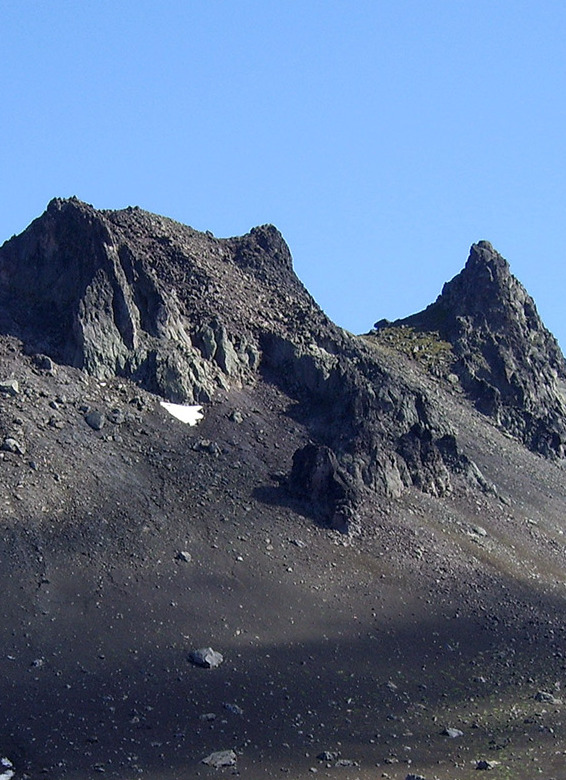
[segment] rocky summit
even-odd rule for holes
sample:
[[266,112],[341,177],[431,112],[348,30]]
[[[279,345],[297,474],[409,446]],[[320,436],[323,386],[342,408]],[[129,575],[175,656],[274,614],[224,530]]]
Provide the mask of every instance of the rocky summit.
[[421,332],[436,332],[452,346],[455,358],[454,368],[466,392],[479,409],[531,448],[544,454],[564,457],[566,441],[566,364],[556,340],[544,327],[532,299],[511,272],[507,262],[486,240],[472,246],[468,260],[462,272],[445,285],[439,298],[424,311],[397,322],[396,327],[412,327]]
[[2,649],[0,756],[6,776],[68,778],[156,776],[165,780],[238,774],[248,778],[328,776],[348,780],[475,777],[478,769],[491,769],[494,777],[560,777],[566,728],[563,713],[566,559],[564,546],[566,425],[564,357],[508,263],[485,240],[473,245],[465,267],[426,310],[355,337],[330,321],[294,274],[291,252],[275,227],[266,224],[241,237],[221,239],[142,210],[101,211],[74,198],[52,200],[44,214],[0,248],[0,413]]

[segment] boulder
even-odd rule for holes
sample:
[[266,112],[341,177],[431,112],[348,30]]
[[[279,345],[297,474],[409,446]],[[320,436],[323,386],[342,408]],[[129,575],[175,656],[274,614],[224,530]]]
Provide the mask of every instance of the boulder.
[[217,668],[223,661],[223,655],[209,647],[207,647],[191,651],[189,655],[189,660],[196,665],[205,668]]
[[237,754],[232,750],[221,751],[213,752],[200,762],[217,769],[226,767],[235,766],[237,762]]

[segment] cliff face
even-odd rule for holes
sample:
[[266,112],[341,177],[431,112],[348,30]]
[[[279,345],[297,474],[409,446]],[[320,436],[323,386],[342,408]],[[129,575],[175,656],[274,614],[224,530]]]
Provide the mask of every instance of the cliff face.
[[[291,491],[303,497],[334,526],[350,527],[360,495],[366,490],[397,496],[409,485],[439,496],[451,489],[453,473],[475,473],[459,448],[450,428],[434,409],[425,389],[399,372],[386,371],[374,351],[330,322],[294,275],[289,249],[274,226],[257,227],[241,238],[220,239],[135,208],[115,212],[99,211],[75,199],[52,201],[43,215],[0,249],[0,270],[3,331],[22,339],[28,352],[38,352],[102,379],[121,375],[170,400],[180,402],[211,402],[218,391],[268,380],[285,393],[316,447],[325,449],[298,459],[291,475]],[[327,491],[311,491],[312,483],[342,485],[329,504]],[[324,479],[317,473],[324,462]]]
[[566,364],[556,340],[543,325],[532,299],[511,272],[507,262],[486,240],[472,246],[465,268],[444,287],[438,299],[424,311],[397,322],[393,326],[412,327],[419,331],[435,331],[452,346],[456,360],[453,368],[466,392],[480,411],[494,419],[496,423],[532,449],[546,455],[564,457],[566,442],[566,409],[564,387]]

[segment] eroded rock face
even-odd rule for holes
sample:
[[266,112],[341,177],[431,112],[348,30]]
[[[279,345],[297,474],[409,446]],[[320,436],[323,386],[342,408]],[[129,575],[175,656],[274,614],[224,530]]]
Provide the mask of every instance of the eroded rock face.
[[545,455],[564,456],[566,443],[566,409],[562,384],[566,378],[566,364],[556,340],[543,325],[532,299],[511,272],[507,262],[486,240],[472,246],[465,268],[444,287],[438,299],[424,311],[393,324],[398,327],[404,325],[427,331],[437,331],[443,339],[451,343],[457,360],[454,368],[464,388],[480,411],[493,418],[499,425],[533,449]]
[[[174,245],[175,223],[155,218],[135,209],[118,212],[100,212],[75,199],[51,201],[46,212],[21,235],[5,243],[0,252],[1,301],[3,305],[3,329],[20,337],[31,352],[43,353],[60,362],[78,367],[102,379],[117,375],[131,377],[150,390],[178,402],[207,402],[230,376],[235,382],[257,367],[258,351],[241,336],[234,340],[220,320],[207,323],[188,316],[183,295],[189,285],[202,285],[205,295],[207,278]],[[214,251],[214,239],[186,228],[190,235],[197,234],[203,256]],[[187,266],[178,286],[163,270],[176,271],[175,264]],[[212,335],[207,349],[200,333],[207,327]]]
[[337,457],[329,447],[319,445],[309,444],[295,452],[290,478],[290,490],[297,496],[309,502],[331,527],[344,532],[350,531],[354,517],[353,508],[356,498],[356,490],[352,480],[340,466]]
[[454,436],[423,389],[380,364],[379,357],[360,340],[337,328],[323,313],[294,274],[290,252],[279,232],[272,225],[259,226],[240,238],[220,239],[136,208],[102,212],[75,199],[54,201],[29,228],[0,247],[0,324],[2,331],[22,340],[30,352],[46,359],[75,366],[101,379],[124,375],[173,403],[209,403],[218,391],[266,380],[278,386],[313,443],[295,454],[289,486],[323,522],[346,531],[355,526],[356,505],[366,490],[396,497],[410,485],[439,497],[450,491],[454,473],[473,473]]

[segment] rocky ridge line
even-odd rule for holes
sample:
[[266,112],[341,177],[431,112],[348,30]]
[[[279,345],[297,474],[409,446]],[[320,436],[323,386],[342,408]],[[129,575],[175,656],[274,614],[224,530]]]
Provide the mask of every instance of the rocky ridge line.
[[304,501],[315,516],[344,531],[355,527],[356,507],[367,490],[395,497],[410,485],[439,497],[451,490],[455,473],[480,485],[478,471],[460,450],[454,435],[423,388],[397,371],[386,370],[373,350],[328,320],[294,274],[290,252],[279,232],[271,225],[255,228],[243,237],[221,239],[136,208],[102,212],[74,198],[53,200],[43,215],[0,248],[0,330],[21,340],[30,354],[43,354],[102,379],[122,376],[173,402],[209,403],[218,391],[265,381],[275,384],[290,398],[287,411],[303,424],[312,442],[283,468],[289,471],[289,491]]

